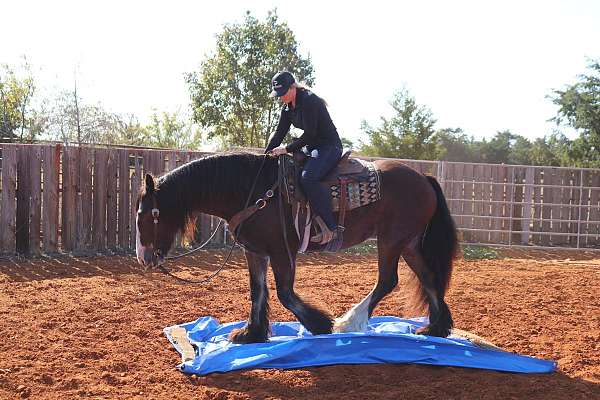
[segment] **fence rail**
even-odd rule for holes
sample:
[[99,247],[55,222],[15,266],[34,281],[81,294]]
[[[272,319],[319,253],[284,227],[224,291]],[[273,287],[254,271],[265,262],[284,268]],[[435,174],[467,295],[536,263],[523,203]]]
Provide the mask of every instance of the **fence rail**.
[[[158,175],[210,153],[131,147],[86,146],[64,146],[56,143],[27,145],[0,143],[0,225],[0,253],[7,254],[21,253],[26,254],[52,253],[59,251],[80,253],[122,251],[132,251],[135,247],[135,202],[138,189],[146,172]],[[554,247],[600,249],[600,169],[479,164],[438,161],[402,160],[417,171],[437,177],[445,193],[451,211],[465,243],[489,244],[509,246]],[[198,240],[206,240],[219,219],[202,214],[199,219]],[[226,225],[211,243],[218,246],[230,240]]]

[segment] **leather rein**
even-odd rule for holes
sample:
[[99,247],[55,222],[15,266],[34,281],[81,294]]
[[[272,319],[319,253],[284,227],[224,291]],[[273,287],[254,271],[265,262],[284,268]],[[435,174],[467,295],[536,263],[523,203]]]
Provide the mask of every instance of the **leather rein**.
[[[218,269],[209,276],[201,280],[192,280],[179,277],[175,275],[165,268],[163,264],[159,264],[157,267],[162,273],[171,277],[182,283],[193,284],[200,284],[207,283],[219,274],[225,267],[230,258],[238,240],[244,221],[256,212],[266,207],[268,200],[273,197],[276,189],[279,185],[279,176],[274,184],[266,191],[264,196],[256,201],[252,206],[248,206],[254,192],[255,187],[268,155],[265,155],[258,172],[255,178],[247,199],[244,208],[232,217],[229,224],[234,237],[234,241],[230,248],[227,256]],[[155,194],[153,194],[153,206],[151,213],[153,220],[153,256],[157,259],[163,255],[158,245],[158,226],[160,214]],[[203,244],[185,253],[179,255],[166,257],[163,261],[174,260],[187,256],[196,252],[203,248],[211,241],[218,231],[224,221],[221,220],[212,234]]]

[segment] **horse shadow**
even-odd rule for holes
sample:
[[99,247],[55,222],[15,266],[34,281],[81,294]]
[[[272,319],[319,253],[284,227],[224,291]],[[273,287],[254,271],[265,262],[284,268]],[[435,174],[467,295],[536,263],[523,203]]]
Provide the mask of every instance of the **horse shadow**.
[[[143,267],[137,263],[135,252],[121,252],[102,254],[83,254],[63,253],[45,254],[37,256],[0,256],[0,282],[22,282],[81,277],[132,275],[145,275],[149,273]],[[194,275],[194,270],[199,270],[205,273],[215,272],[225,260],[229,250],[225,249],[209,249],[199,251],[188,256],[172,261],[168,261],[165,266],[172,272]],[[335,254],[319,253],[312,253],[298,256],[298,264],[305,266],[320,266],[329,264],[333,265],[356,262],[358,256],[350,253],[343,252]],[[242,248],[235,248],[227,264],[226,269],[246,269],[247,267]],[[359,256],[368,262],[368,255]]]
[[[143,266],[139,265],[133,252],[123,252],[107,255],[76,255],[68,253],[61,253],[29,257],[18,256],[0,257],[0,282],[24,282],[57,279],[102,276],[114,277],[124,275],[144,275],[149,274]],[[169,262],[165,265],[170,271],[193,275],[195,270],[201,270],[205,273],[217,270],[228,254],[225,250],[202,250],[192,255]],[[235,269],[246,268],[245,260],[241,250],[235,250],[227,264],[227,269]]]
[[550,374],[519,374],[475,369],[408,364],[380,364],[376,365],[343,365],[307,368],[295,370],[257,370],[239,371],[222,374],[213,374],[203,377],[189,377],[190,384],[217,392],[222,391],[237,393],[243,393],[251,398],[271,398],[302,399],[313,398],[326,399],[330,398],[359,399],[371,398],[382,399],[414,398],[475,399],[495,399],[499,398],[514,399],[583,399],[600,398],[600,383],[568,376],[560,371]]

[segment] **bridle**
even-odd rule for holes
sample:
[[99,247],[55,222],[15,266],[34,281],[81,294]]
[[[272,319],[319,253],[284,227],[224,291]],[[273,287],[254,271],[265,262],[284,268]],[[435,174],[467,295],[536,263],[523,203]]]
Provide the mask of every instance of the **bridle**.
[[[173,274],[162,265],[162,263],[158,263],[159,257],[165,261],[170,260],[174,260],[191,254],[205,247],[211,241],[218,231],[224,220],[221,220],[209,238],[201,245],[185,253],[179,255],[167,257],[162,257],[162,252],[158,245],[158,227],[160,212],[156,198],[156,193],[152,194],[153,207],[151,213],[153,220],[153,256],[157,261],[157,268],[163,273],[183,283],[199,284],[206,283],[219,274],[225,267],[233,252],[233,250],[237,244],[243,224],[243,220],[239,222],[235,229],[234,241],[230,248],[227,256],[219,268],[205,279],[199,280],[191,280],[179,277]],[[266,193],[264,197],[257,200],[255,203],[257,210],[263,209],[267,205],[267,200],[274,196],[274,191],[277,187],[279,182],[279,176],[276,182]],[[245,209],[247,209],[254,192],[255,187],[268,155],[265,154],[258,172],[255,178],[247,199],[245,205]],[[286,239],[286,248],[287,246],[287,237]]]
[[160,211],[158,208],[156,197],[156,194],[153,193],[152,197],[153,201],[153,207],[151,211],[151,214],[153,218],[153,243],[152,243],[154,251],[153,256],[158,259],[158,257],[162,256],[162,252],[158,245],[158,226]]
[[220,273],[225,267],[237,242],[237,238],[231,248],[227,257],[220,267],[207,278],[200,280],[192,280],[179,277],[173,274],[167,269],[164,267],[163,263],[158,263],[159,258],[163,258],[163,261],[172,260],[187,256],[200,250],[206,246],[211,241],[218,231],[224,220],[221,220],[214,231],[204,243],[188,252],[174,256],[166,257],[162,257],[162,251],[159,246],[158,241],[158,226],[160,214],[156,198],[156,194],[152,194],[153,204],[153,208],[151,209],[151,213],[153,220],[153,240],[152,244],[153,248],[153,258],[157,260],[157,266],[156,268],[164,274],[173,278],[180,282],[190,284],[201,284],[209,281]]

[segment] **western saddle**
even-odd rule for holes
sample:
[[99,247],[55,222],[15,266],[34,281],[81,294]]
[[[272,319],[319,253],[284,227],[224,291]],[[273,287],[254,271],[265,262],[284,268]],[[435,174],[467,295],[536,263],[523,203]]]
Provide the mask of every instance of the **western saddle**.
[[[333,211],[338,213],[338,224],[344,226],[346,211],[374,202],[381,198],[379,172],[375,167],[373,163],[350,157],[351,151],[347,151],[342,156],[337,165],[326,175],[321,184],[331,193]],[[320,217],[311,215],[311,210],[306,197],[301,188],[300,181],[301,174],[308,157],[304,152],[297,152],[291,156],[287,155],[280,157],[279,162],[282,169],[280,187],[285,198],[292,207],[294,224],[300,243],[299,252],[305,252],[310,241],[320,243],[323,230],[328,229]],[[312,225],[313,220],[317,222],[316,227]]]

